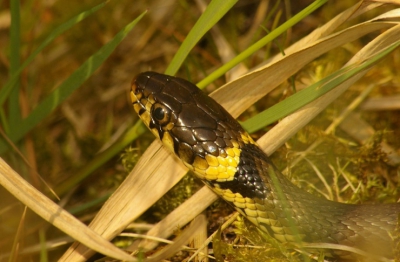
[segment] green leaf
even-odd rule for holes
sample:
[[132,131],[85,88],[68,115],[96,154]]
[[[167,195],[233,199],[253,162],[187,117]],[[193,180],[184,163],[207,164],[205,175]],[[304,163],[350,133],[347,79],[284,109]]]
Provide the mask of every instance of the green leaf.
[[[10,2],[11,15],[10,38],[10,75],[12,76],[17,72],[20,65],[20,5],[19,1],[15,0]],[[21,114],[19,104],[19,81],[16,81],[13,86],[14,86],[14,90],[10,93],[10,97],[8,105],[9,109],[9,125],[12,127],[17,125],[21,118]]]
[[[93,73],[109,56],[113,51],[126,36],[140,20],[146,12],[144,12],[137,18],[122,29],[115,37],[87,60],[74,72],[55,90],[49,95],[34,109],[30,115],[19,124],[18,129],[12,130],[9,135],[10,140],[14,143],[18,141],[49,114],[78,88],[84,81],[90,77]],[[7,146],[4,141],[0,141],[0,153],[4,152],[7,148]]]
[[197,21],[181,45],[178,51],[172,60],[165,72],[165,74],[170,75],[175,75],[178,70],[192,49],[195,45],[210,29],[213,26],[226,14],[237,1],[238,0],[213,0],[208,6],[204,12]]

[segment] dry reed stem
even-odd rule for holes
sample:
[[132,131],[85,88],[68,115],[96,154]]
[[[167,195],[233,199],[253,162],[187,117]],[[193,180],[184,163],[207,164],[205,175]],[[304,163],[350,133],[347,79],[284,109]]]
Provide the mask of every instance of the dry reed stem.
[[95,232],[59,206],[36,189],[11,168],[1,157],[0,159],[0,184],[6,189],[15,197],[31,209],[37,214],[50,223],[64,232],[68,232],[71,237],[84,243],[89,247],[103,254],[123,260],[134,261],[136,260],[132,257],[131,257],[100,236]]

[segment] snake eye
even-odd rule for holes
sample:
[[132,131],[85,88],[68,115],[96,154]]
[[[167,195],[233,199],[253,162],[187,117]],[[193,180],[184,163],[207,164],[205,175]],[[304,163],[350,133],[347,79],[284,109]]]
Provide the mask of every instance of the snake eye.
[[155,104],[152,111],[152,115],[155,121],[156,120],[159,124],[163,125],[168,123],[170,119],[170,111],[166,106],[159,104]]
[[159,107],[155,109],[153,115],[154,113],[154,116],[156,119],[160,121],[164,119],[165,115],[165,113],[164,109],[163,109],[160,107]]

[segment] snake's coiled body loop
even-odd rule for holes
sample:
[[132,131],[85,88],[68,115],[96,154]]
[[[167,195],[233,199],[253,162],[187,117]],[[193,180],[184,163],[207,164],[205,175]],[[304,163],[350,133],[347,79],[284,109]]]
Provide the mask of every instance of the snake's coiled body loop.
[[[296,187],[277,170],[266,155],[228,112],[212,99],[199,90],[196,86],[185,80],[152,72],[147,72],[138,75],[133,81],[131,95],[134,109],[153,133],[190,168],[194,171],[199,178],[221,197],[230,203],[242,214],[261,229],[283,242],[304,243],[327,243],[343,245],[359,249],[369,254],[389,258],[393,257],[392,238],[400,211],[400,204],[368,205],[353,205],[334,202],[314,196]],[[333,251],[332,255],[347,256],[348,252]]]

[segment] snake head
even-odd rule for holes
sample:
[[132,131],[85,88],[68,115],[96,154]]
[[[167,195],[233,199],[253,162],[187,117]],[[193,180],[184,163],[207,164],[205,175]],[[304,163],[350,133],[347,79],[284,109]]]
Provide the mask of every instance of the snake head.
[[255,143],[239,124],[224,108],[194,85],[186,80],[153,72],[144,72],[135,77],[132,82],[131,95],[133,106],[139,116],[147,126],[163,143],[169,149],[173,152],[201,179],[217,193],[230,202],[232,196],[243,199],[239,204],[250,200],[254,197],[262,198],[266,197],[267,188],[262,181],[259,170],[268,168],[269,164],[266,155],[257,147]]
[[[229,114],[224,108],[194,85],[186,80],[153,72],[145,72],[136,76],[132,81],[131,96],[133,107],[143,121],[156,136],[189,167],[201,174],[209,180],[225,180],[230,178],[236,171],[239,159],[240,147],[244,142],[242,137],[245,133],[248,142],[247,135],[241,127]],[[230,174],[221,176],[223,169]]]

